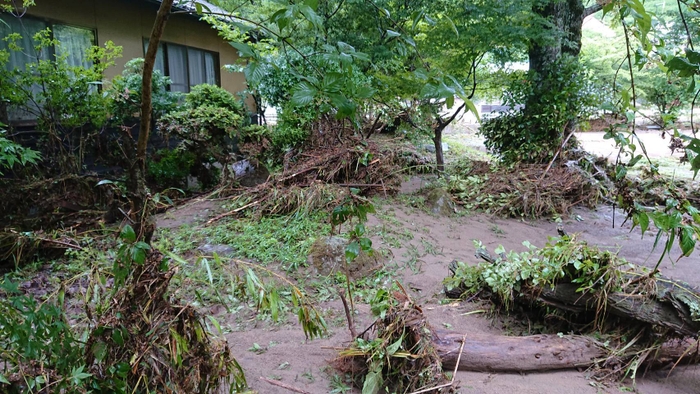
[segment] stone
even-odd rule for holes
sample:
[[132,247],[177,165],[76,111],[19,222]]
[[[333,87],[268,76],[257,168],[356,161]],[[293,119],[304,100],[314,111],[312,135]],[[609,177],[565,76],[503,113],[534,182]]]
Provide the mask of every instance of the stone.
[[[311,247],[307,260],[309,266],[314,268],[321,275],[327,276],[339,272],[345,272],[345,249],[349,242],[347,239],[336,236],[324,236],[317,239]],[[376,258],[377,254],[370,256],[366,252],[361,252],[359,256],[352,262],[348,264],[348,275],[352,278],[360,278],[367,275],[377,268],[379,263]]]
[[234,255],[235,251],[233,247],[227,245],[221,244],[207,244],[202,245],[197,248],[203,255],[212,256],[215,252],[219,256],[226,257],[230,257]]
[[429,210],[435,215],[448,216],[456,212],[456,206],[450,194],[445,189],[439,188],[429,189],[425,194],[425,203]]

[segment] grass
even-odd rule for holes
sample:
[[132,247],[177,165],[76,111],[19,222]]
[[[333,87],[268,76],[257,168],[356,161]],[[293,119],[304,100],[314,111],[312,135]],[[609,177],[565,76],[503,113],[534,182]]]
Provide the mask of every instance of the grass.
[[256,219],[252,218],[237,219],[206,230],[207,238],[210,243],[224,244],[233,247],[238,257],[252,259],[264,265],[272,263],[280,263],[286,271],[294,271],[298,268],[304,266],[311,246],[318,236],[330,234],[330,225],[325,222],[327,214],[323,213],[315,213],[310,215],[274,216]]

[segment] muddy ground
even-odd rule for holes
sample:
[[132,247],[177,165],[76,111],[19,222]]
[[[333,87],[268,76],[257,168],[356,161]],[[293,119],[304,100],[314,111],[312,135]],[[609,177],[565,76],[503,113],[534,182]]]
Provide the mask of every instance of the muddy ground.
[[[535,221],[496,218],[481,214],[458,214],[447,217],[430,214],[421,206],[420,189],[428,185],[431,179],[424,177],[406,178],[398,198],[375,201],[377,213],[369,218],[368,226],[371,230],[374,246],[388,256],[384,264],[420,304],[434,327],[469,333],[487,333],[503,335],[524,335],[528,329],[505,318],[493,318],[482,312],[488,305],[477,303],[447,302],[442,291],[442,281],[448,273],[446,264],[455,259],[475,264],[473,240],[479,239],[491,250],[502,243],[507,249],[525,250],[521,243],[526,240],[538,246],[543,246],[548,237],[556,234],[557,223],[552,218]],[[257,320],[253,317],[218,315],[233,331],[227,335],[233,351],[246,373],[251,389],[260,393],[289,393],[294,391],[269,383],[269,379],[307,393],[360,393],[356,388],[346,392],[336,381],[342,379],[328,363],[335,358],[337,350],[351,341],[340,300],[319,305],[325,312],[330,331],[329,336],[308,342],[293,316],[286,324],[274,325]],[[690,366],[663,371],[650,372],[636,380],[636,388],[630,380],[602,382],[591,379],[586,371],[577,371],[519,374],[457,372],[462,393],[511,394],[620,393],[634,391],[651,394],[700,393],[700,367]],[[630,230],[630,223],[624,223],[624,214],[606,205],[595,210],[577,209],[562,220],[565,230],[599,247],[615,250],[632,263],[653,267],[660,256],[661,250],[651,251],[655,234],[648,233],[643,239],[638,229]],[[166,227],[200,223],[217,210],[217,203],[205,201],[171,211],[158,225]],[[664,275],[700,286],[700,252],[674,263],[666,258],[661,267]],[[445,139],[463,147],[483,149],[482,141],[472,127],[449,130]],[[615,148],[609,140],[603,140],[602,133],[588,133],[578,136],[588,150],[610,158]],[[671,159],[667,139],[662,139],[660,133],[642,132],[642,136],[653,158]],[[357,327],[361,329],[372,323],[369,306],[358,303]],[[250,351],[257,343],[259,351]],[[678,257],[676,249],[672,255]]]
[[[521,242],[528,240],[538,246],[543,246],[548,236],[555,235],[557,224],[552,220],[531,221],[495,218],[482,214],[463,214],[446,217],[429,214],[420,204],[421,200],[416,193],[431,180],[414,176],[403,184],[401,195],[395,199],[375,201],[377,213],[369,218],[368,226],[371,230],[374,246],[388,256],[384,264],[423,307],[430,321],[435,327],[463,332],[521,335],[526,333],[522,325],[508,323],[509,319],[494,319],[479,311],[489,306],[479,303],[445,302],[441,280],[447,275],[447,264],[454,259],[475,263],[473,240],[479,239],[491,250],[501,243],[507,249],[524,250]],[[234,330],[227,337],[234,353],[245,371],[251,388],[260,393],[291,393],[288,389],[271,384],[260,378],[265,378],[311,393],[328,393],[339,386],[330,383],[336,373],[328,364],[336,355],[336,349],[348,343],[350,339],[340,301],[322,303],[330,330],[329,336],[320,340],[305,341],[303,332],[292,316],[286,324],[273,325],[248,317],[219,314],[219,318]],[[588,377],[586,371],[520,374],[457,373],[463,393],[614,393],[630,391],[632,382],[598,382]],[[643,240],[638,230],[630,230],[630,223],[622,224],[625,215],[606,206],[596,210],[576,209],[570,217],[563,219],[564,228],[592,244],[615,250],[632,263],[653,267],[661,251],[652,252],[653,237],[649,233]],[[664,371],[651,372],[636,381],[636,387],[639,393],[697,393],[700,386],[700,368],[694,366],[677,368],[672,372]],[[216,203],[192,204],[171,212],[159,224],[166,227],[197,223],[216,211]],[[662,274],[700,286],[700,255],[697,253],[674,264],[667,260],[662,265]],[[371,321],[368,305],[359,304],[358,327],[365,328]],[[256,343],[260,349],[256,352],[251,350]],[[611,227],[614,214],[616,227]]]

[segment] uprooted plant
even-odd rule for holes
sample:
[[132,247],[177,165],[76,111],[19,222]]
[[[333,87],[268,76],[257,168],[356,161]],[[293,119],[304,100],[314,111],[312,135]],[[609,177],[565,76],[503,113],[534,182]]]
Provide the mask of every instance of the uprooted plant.
[[[335,363],[339,370],[350,373],[364,394],[376,394],[386,387],[391,392],[420,393],[427,392],[438,392],[450,393],[454,392],[454,380],[450,381],[442,371],[442,363],[433,341],[435,333],[423,315],[421,309],[408,295],[399,284],[391,294],[385,289],[379,290],[371,304],[373,314],[377,319],[350,347],[340,352],[339,357]],[[371,329],[377,334],[370,339],[368,333]]]

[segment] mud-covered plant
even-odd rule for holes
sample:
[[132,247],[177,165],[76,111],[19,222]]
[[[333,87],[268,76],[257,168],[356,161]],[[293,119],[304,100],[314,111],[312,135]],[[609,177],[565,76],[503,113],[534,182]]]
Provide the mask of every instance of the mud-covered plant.
[[406,293],[401,286],[397,284],[391,292],[383,289],[378,291],[371,303],[372,312],[377,319],[373,325],[376,334],[375,338],[358,337],[350,347],[340,352],[340,357],[336,362],[336,367],[343,372],[349,372],[358,386],[362,388],[362,394],[376,394],[382,392],[406,393],[442,387],[441,393],[451,393],[455,391],[442,371],[442,363],[432,342],[433,329],[428,323],[420,308]]
[[526,241],[522,244],[528,249],[523,252],[511,251],[507,253],[501,245],[495,249],[495,256],[491,256],[480,241],[475,241],[476,254],[489,260],[472,266],[459,261],[452,267],[454,275],[445,279],[444,283],[449,294],[458,294],[467,295],[474,294],[485,288],[495,295],[498,302],[502,303],[505,309],[509,310],[522,294],[531,291],[535,288],[542,288],[553,286],[560,280],[578,284],[578,291],[605,291],[618,290],[621,284],[619,273],[615,268],[627,263],[623,259],[618,257],[613,252],[600,250],[566,237],[551,238],[544,248],[538,248]]
[[36,299],[32,296],[23,294],[17,284],[6,278],[0,281],[0,359],[4,362],[0,374],[0,392],[85,392],[91,387],[95,387],[92,374],[88,373],[83,354],[83,344],[79,338],[79,334],[68,322],[62,308],[63,292],[59,293],[57,297],[42,301]]

